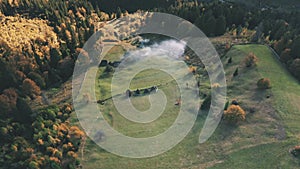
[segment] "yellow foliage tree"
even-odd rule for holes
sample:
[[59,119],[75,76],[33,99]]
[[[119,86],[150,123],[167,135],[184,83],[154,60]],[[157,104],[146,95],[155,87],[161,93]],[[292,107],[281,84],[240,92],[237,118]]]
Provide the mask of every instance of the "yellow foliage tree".
[[246,114],[244,110],[238,105],[230,105],[226,111],[224,111],[224,118],[229,121],[232,122],[236,123],[236,122],[240,121],[244,121],[245,119]]

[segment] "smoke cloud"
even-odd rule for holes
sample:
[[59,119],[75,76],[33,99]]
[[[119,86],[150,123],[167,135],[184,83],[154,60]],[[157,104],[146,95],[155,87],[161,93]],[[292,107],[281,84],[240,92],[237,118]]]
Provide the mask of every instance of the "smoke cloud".
[[165,41],[161,41],[163,42],[152,44],[154,45],[147,46],[138,50],[131,51],[125,55],[124,59],[127,61],[129,60],[127,59],[134,60],[138,60],[143,59],[146,57],[161,56],[165,56],[170,58],[171,59],[180,59],[183,55],[185,50],[186,44],[184,41],[171,40],[167,40]]

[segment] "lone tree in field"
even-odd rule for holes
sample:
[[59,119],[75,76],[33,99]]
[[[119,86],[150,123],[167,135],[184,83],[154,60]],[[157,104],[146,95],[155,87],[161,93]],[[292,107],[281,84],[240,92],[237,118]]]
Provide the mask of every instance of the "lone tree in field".
[[238,69],[237,67],[234,73],[233,72],[233,77],[237,76],[238,74]]
[[251,54],[250,52],[244,60],[244,64],[245,62],[246,67],[250,67],[256,65],[256,64],[258,60],[258,59],[254,53],[252,51]]
[[237,123],[239,121],[244,121],[245,119],[246,114],[244,110],[238,105],[230,105],[226,111],[224,111],[224,119],[228,120],[230,122]]
[[229,64],[232,63],[232,57],[229,58],[227,63]]
[[269,79],[267,78],[263,78],[259,80],[258,79],[257,86],[259,89],[267,89],[271,88],[271,83]]

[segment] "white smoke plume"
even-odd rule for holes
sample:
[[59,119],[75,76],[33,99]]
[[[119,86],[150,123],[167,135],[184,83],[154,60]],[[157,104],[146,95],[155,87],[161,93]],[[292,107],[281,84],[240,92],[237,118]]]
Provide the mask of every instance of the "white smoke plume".
[[171,59],[180,59],[183,55],[185,50],[186,44],[184,41],[171,40],[167,40],[159,43],[156,43],[150,46],[145,47],[137,50],[131,51],[125,55],[124,60],[125,58],[128,62],[127,57],[131,60],[138,60],[146,58],[144,57],[159,56],[166,56],[170,58]]

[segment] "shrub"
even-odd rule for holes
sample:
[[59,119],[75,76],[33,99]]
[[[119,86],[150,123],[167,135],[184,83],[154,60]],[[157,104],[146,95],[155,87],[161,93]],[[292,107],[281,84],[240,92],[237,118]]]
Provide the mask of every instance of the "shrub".
[[233,77],[237,76],[238,74],[238,69],[237,67],[234,73],[233,72]]
[[244,61],[246,66],[246,67],[250,67],[256,65],[256,64],[258,60],[258,59],[255,54],[251,52],[251,53],[248,54]]
[[232,63],[232,57],[229,58],[227,63],[229,64]]
[[238,121],[242,121],[245,120],[246,113],[245,112],[240,106],[236,105],[230,105],[226,111],[224,111],[224,118],[230,122],[237,123]]
[[224,107],[224,110],[227,110],[229,106],[229,101],[227,101]]
[[259,89],[267,89],[271,88],[271,83],[269,79],[267,78],[263,78],[259,80],[258,79],[257,86]]
[[189,66],[189,72],[195,74],[197,69],[195,66],[191,66],[190,68]]

